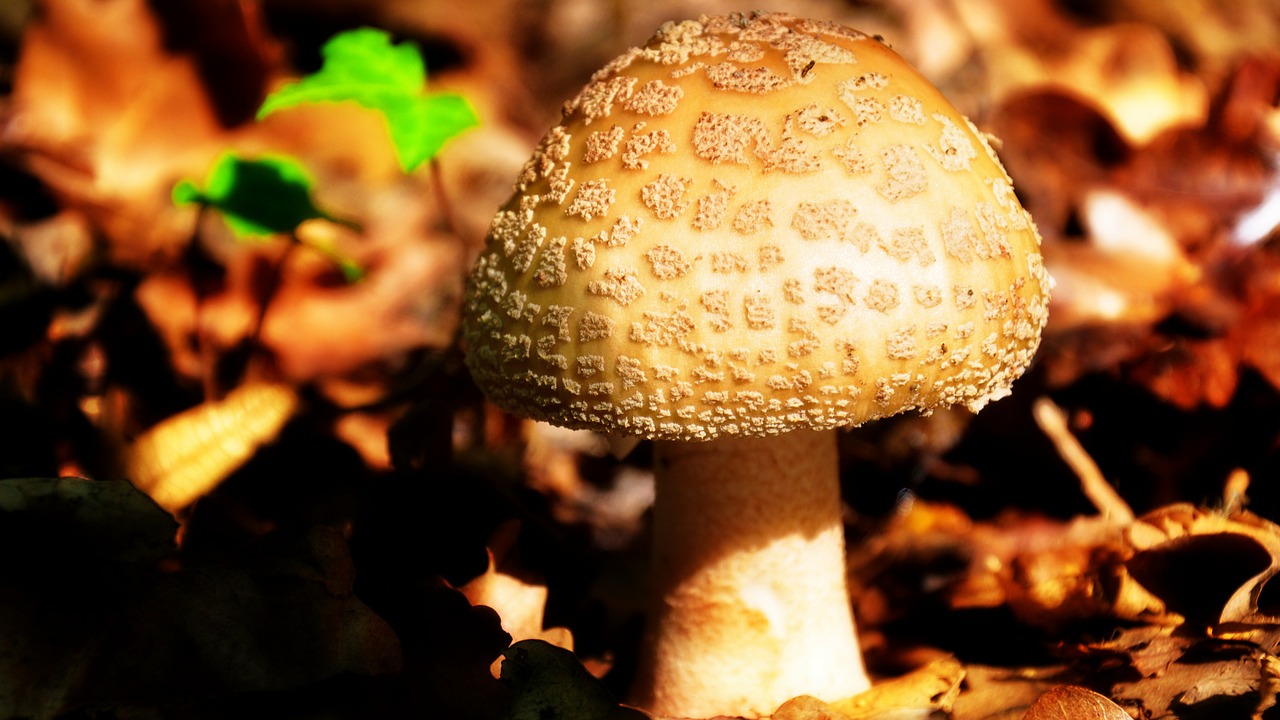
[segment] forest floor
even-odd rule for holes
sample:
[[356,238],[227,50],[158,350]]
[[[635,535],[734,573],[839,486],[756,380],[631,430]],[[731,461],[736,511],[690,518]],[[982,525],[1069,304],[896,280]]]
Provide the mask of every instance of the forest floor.
[[[620,457],[603,437],[510,418],[488,405],[468,377],[457,340],[463,283],[494,215],[541,134],[591,73],[669,18],[743,10],[730,2],[374,2],[50,0],[6,4],[0,22],[0,540],[0,718],[623,718],[641,714],[618,704],[636,670],[653,480],[647,444]],[[1057,283],[1040,352],[1011,396],[974,415],[963,409],[889,418],[839,436],[853,607],[875,691],[828,705],[797,699],[776,718],[1280,718],[1280,600],[1268,588],[1280,567],[1280,9],[1266,0],[1080,2],[975,0],[802,1],[790,10],[881,34],[999,144],[996,148],[1043,237],[1046,263]],[[414,172],[404,172],[378,117],[359,106],[329,103],[253,119],[269,90],[320,67],[320,46],[337,32],[363,26],[382,28],[422,49],[431,89],[464,97],[479,119]],[[223,153],[293,156],[310,172],[321,216],[304,218],[290,238],[241,239],[219,215],[172,201],[176,182],[203,180]],[[495,675],[502,654],[519,641],[523,674]],[[360,270],[354,283],[334,256]]]

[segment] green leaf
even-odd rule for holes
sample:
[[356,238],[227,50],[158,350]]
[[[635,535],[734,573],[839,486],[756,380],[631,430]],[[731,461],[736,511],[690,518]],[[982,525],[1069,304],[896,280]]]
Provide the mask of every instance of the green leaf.
[[418,49],[410,43],[393,44],[388,34],[377,29],[363,28],[338,34],[328,41],[322,49],[323,65],[318,72],[281,87],[266,98],[257,115],[258,120],[277,111],[304,103],[353,102],[381,113],[385,119],[401,166],[405,172],[411,172],[435,155],[446,140],[479,123],[469,103],[457,94],[426,94],[426,70]]
[[176,205],[199,204],[218,210],[237,238],[256,239],[278,234],[291,234],[302,221],[319,218],[333,219],[315,206],[311,195],[313,184],[303,167],[294,159],[282,156],[268,156],[245,160],[227,152],[220,157],[209,174],[203,190],[187,179],[175,184],[172,195]]

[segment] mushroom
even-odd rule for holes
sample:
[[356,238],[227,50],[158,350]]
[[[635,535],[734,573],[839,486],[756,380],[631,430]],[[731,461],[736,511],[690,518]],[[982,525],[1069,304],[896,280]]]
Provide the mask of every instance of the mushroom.
[[491,400],[508,411],[555,424],[654,440],[657,496],[653,519],[653,607],[635,702],[659,714],[686,717],[768,714],[785,701],[805,693],[831,702],[869,687],[856,638],[847,587],[835,430],[904,411],[963,405],[975,410],[1005,394],[1033,357],[1046,318],[1049,287],[1035,228],[987,141],[921,76],[880,41],[842,25],[755,12],[664,24],[644,47],[631,49],[595,74],[541,141],[517,180],[514,196],[499,210],[470,277],[463,322],[469,370]]

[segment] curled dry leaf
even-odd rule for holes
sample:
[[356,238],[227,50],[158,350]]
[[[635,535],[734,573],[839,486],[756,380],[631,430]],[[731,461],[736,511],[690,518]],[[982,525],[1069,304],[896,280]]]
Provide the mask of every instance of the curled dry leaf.
[[[1080,619],[1110,617],[1121,611],[1125,617],[1146,618],[1159,615],[1163,606],[1123,573],[1122,562],[1128,555],[1120,527],[1108,517],[1081,517],[1068,521],[1009,513],[990,521],[973,521],[959,508],[916,499],[907,511],[899,513],[879,537],[871,541],[870,552],[880,563],[923,558],[956,558],[962,565],[959,571],[952,566],[951,575],[940,575],[933,580],[948,605],[957,610],[1007,607],[1020,622],[1053,630]],[[890,600],[874,604],[886,590],[882,579],[863,592],[859,604],[872,627],[895,620],[903,611],[901,605]]]
[[[1157,623],[1164,614],[1164,606],[1123,571],[1123,562],[1130,552],[1123,542],[1120,529],[1108,518],[1082,517],[1066,523],[1040,522],[1034,536],[1029,528],[990,537],[1000,543],[985,546],[994,549],[1003,545],[1007,553],[1002,562],[989,563],[995,570],[1006,603],[1018,618],[1035,626],[1054,629],[1078,620],[1117,617]],[[1033,544],[1023,544],[1027,538],[1035,540]]]
[[1280,570],[1280,526],[1251,513],[1240,510],[1228,516],[1183,504],[1177,504],[1160,509],[1140,518],[1128,531],[1128,539],[1136,553],[1125,563],[1129,573],[1176,612],[1191,622],[1212,625],[1228,623],[1273,624],[1280,620],[1273,610],[1259,605],[1265,586]]

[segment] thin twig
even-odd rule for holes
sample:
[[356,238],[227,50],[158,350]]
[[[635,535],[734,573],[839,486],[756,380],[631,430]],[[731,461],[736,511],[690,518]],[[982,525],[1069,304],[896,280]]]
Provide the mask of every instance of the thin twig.
[[216,359],[214,350],[204,331],[205,296],[195,259],[198,252],[198,245],[208,206],[203,203],[198,203],[192,229],[186,244],[186,261],[187,279],[192,289],[194,322],[193,330],[197,353],[200,359],[201,383],[203,398],[206,402],[215,400],[217,396],[216,372],[215,367]]
[[263,333],[267,314],[271,305],[282,285],[285,266],[297,248],[302,244],[295,232],[291,232],[288,241],[281,253],[280,257],[271,263],[266,285],[258,298],[258,310],[254,319],[254,323],[246,337],[251,355],[260,353],[264,350],[263,341]]
[[1033,413],[1039,427],[1050,439],[1063,459],[1079,478],[1082,490],[1102,516],[1120,525],[1128,525],[1134,521],[1133,511],[1107,480],[1096,463],[1069,429],[1065,412],[1047,397],[1041,397],[1034,404]]
[[452,202],[446,190],[440,162],[436,158],[432,158],[429,162],[429,166],[433,188],[433,193],[440,212],[445,231],[449,234],[455,236],[461,236],[461,228],[456,216]]

